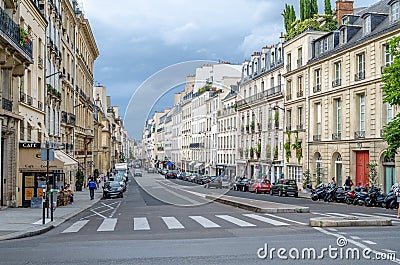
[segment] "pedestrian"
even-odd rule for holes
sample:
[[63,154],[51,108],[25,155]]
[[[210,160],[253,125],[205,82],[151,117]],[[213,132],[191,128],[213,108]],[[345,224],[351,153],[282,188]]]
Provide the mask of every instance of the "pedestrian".
[[345,190],[347,191],[351,190],[351,188],[353,185],[353,183],[350,176],[348,176],[345,182]]
[[395,183],[391,188],[391,189],[394,193],[397,198],[397,202],[399,207],[398,208],[397,218],[400,219],[400,181],[399,183]]
[[336,186],[336,182],[334,176],[331,180],[330,187],[333,188]]
[[94,190],[97,189],[97,186],[95,182],[92,177],[90,177],[88,183],[89,190],[90,192],[90,197],[92,201],[94,198]]
[[100,174],[97,178],[96,185],[97,183],[97,187],[98,189],[101,182],[101,179]]

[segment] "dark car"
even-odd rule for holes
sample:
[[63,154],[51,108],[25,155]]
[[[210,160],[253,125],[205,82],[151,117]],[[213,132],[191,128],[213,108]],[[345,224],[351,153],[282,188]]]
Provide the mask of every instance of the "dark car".
[[271,185],[270,192],[271,195],[277,194],[280,196],[286,195],[284,196],[293,195],[294,197],[298,197],[298,189],[297,184],[295,180],[281,179],[280,179]]
[[246,178],[242,179],[236,183],[236,190],[243,191],[248,191],[250,186],[251,186],[252,183],[250,179],[249,179]]
[[176,170],[170,170],[165,174],[165,178],[169,179],[168,178],[176,179],[178,174],[178,171]]
[[105,183],[103,187],[103,199],[116,197],[123,198],[123,187],[121,187],[121,185],[119,181],[109,181]]
[[201,174],[197,180],[197,184],[203,185],[209,182],[210,180],[211,179],[207,176],[203,176]]

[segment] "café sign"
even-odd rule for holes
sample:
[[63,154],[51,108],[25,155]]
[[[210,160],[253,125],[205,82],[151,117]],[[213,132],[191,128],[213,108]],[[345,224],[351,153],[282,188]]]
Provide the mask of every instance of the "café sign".
[[19,148],[33,149],[37,149],[41,148],[41,143],[19,143]]

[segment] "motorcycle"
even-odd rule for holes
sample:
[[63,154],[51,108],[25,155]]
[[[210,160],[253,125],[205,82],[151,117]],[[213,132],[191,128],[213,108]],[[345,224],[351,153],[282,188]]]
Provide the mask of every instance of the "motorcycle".
[[348,191],[346,194],[345,199],[345,203],[349,205],[353,204],[356,198],[356,194],[355,190],[350,190],[352,191]]
[[327,189],[324,184],[320,183],[316,188],[311,191],[311,199],[314,201],[316,201],[320,199],[324,199],[326,194]]
[[326,191],[326,194],[324,198],[324,201],[333,202],[333,201],[340,202],[344,202],[345,200],[345,195],[347,192],[342,189],[335,186],[336,187],[332,187]]
[[397,198],[393,191],[389,193],[388,193],[384,199],[383,204],[386,209],[397,209],[399,205],[397,201]]
[[375,188],[370,190],[369,195],[365,200],[365,205],[366,207],[375,206],[384,207],[384,199],[386,198],[386,194],[381,193],[381,189],[379,188]]

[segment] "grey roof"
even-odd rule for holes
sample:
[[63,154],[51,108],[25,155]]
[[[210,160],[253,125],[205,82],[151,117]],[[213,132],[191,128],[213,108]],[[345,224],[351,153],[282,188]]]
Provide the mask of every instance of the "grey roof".
[[[346,43],[339,44],[339,42],[335,43],[333,47],[329,47],[328,51],[319,54],[315,53],[315,56],[307,63],[312,63],[320,59],[325,58],[359,44],[400,28],[399,21],[391,21],[389,14],[390,12],[389,2],[392,0],[382,0],[374,4],[348,16],[350,19],[349,25],[343,25],[338,29],[341,30],[346,29],[348,36]],[[370,13],[373,17],[371,24],[371,33],[365,34],[363,29],[364,25],[364,16]],[[317,42],[335,34],[335,30],[315,40]]]
[[229,94],[228,92],[228,94],[225,98],[221,99],[224,101],[237,96],[238,92],[238,85],[231,85],[231,89]]

